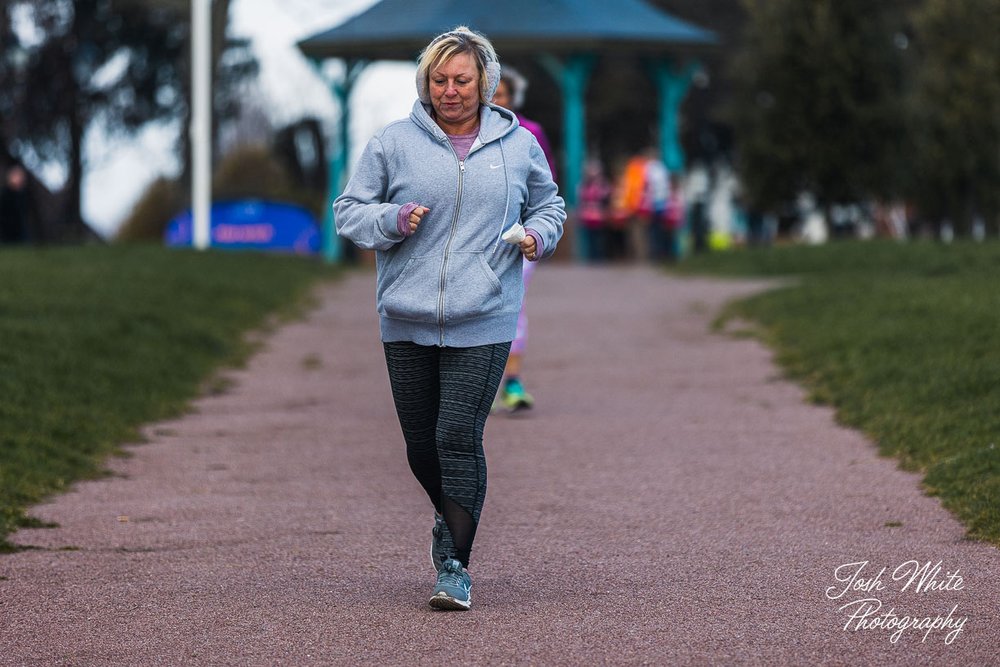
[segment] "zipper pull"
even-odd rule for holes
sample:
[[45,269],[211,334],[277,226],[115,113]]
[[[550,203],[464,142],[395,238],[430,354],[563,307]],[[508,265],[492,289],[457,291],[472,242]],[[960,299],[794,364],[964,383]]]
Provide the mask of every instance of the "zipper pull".
[[463,160],[459,162],[460,166],[460,170],[464,173],[465,169],[464,160]]

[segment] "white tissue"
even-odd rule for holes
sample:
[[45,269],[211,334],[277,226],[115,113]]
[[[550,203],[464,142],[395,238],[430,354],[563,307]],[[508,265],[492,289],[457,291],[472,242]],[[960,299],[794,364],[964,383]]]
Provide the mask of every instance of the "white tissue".
[[516,223],[504,233],[503,233],[501,237],[503,241],[513,245],[519,245],[524,239],[526,235],[523,225]]

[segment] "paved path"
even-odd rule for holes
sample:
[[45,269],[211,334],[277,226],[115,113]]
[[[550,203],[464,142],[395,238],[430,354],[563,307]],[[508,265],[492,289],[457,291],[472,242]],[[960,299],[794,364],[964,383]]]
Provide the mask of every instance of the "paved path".
[[[665,278],[649,269],[591,269],[551,266],[540,269],[530,297],[532,332],[527,379],[539,408],[523,418],[496,416],[486,426],[491,485],[473,558],[475,609],[467,614],[433,612],[426,604],[433,579],[426,553],[431,523],[430,507],[407,469],[377,337],[371,274],[362,273],[323,289],[321,306],[306,320],[279,330],[224,395],[199,400],[195,414],[150,428],[150,443],[130,449],[132,458],[111,462],[117,476],[85,484],[37,509],[37,516],[60,523],[58,530],[23,530],[15,540],[43,548],[0,558],[0,665],[645,664],[1000,665],[1000,560],[995,548],[963,539],[963,530],[934,499],[920,494],[917,477],[898,470],[859,435],[836,426],[829,409],[807,405],[799,388],[783,380],[758,342],[707,333],[710,320],[724,301],[760,289],[760,285]],[[871,597],[898,616],[968,618],[960,632],[906,629],[894,644],[890,629],[843,630],[849,614],[840,605]],[[959,570],[962,590],[916,591],[891,575],[909,560],[943,564],[936,583],[959,587],[944,575]],[[827,599],[838,566],[863,561],[872,589]]]

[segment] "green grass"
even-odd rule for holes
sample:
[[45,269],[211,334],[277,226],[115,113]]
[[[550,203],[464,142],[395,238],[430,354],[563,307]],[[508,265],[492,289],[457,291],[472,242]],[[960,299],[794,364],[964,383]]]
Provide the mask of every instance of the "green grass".
[[758,322],[762,337],[776,349],[778,362],[809,390],[814,401],[834,406],[840,422],[862,430],[874,439],[882,454],[897,457],[904,468],[924,472],[924,487],[965,523],[970,537],[1000,544],[1000,247],[997,243],[940,245],[931,243],[847,242],[815,247],[784,247],[761,250],[743,250],[693,258],[678,269],[685,273],[709,273],[713,275],[794,278],[787,286],[729,305],[719,321],[735,317]]
[[194,396],[212,387],[213,370],[242,363],[253,348],[244,334],[267,326],[277,316],[292,317],[306,305],[309,286],[333,273],[315,260],[254,254],[178,251],[152,246],[122,246],[43,249],[0,249],[0,551],[14,549],[4,538],[16,528],[41,525],[25,514],[25,508],[81,479],[102,475],[102,461],[125,443],[138,441],[142,424],[181,414]]

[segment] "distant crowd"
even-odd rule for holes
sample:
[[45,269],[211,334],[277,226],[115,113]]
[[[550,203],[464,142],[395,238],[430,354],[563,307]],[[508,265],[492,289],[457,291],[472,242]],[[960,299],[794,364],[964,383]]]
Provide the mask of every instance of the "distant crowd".
[[686,208],[679,175],[669,173],[656,150],[649,149],[618,164],[611,180],[605,176],[602,163],[594,158],[587,162],[579,191],[577,215],[579,242],[583,259],[588,262],[621,261],[673,261],[681,256],[681,231],[686,221]]

